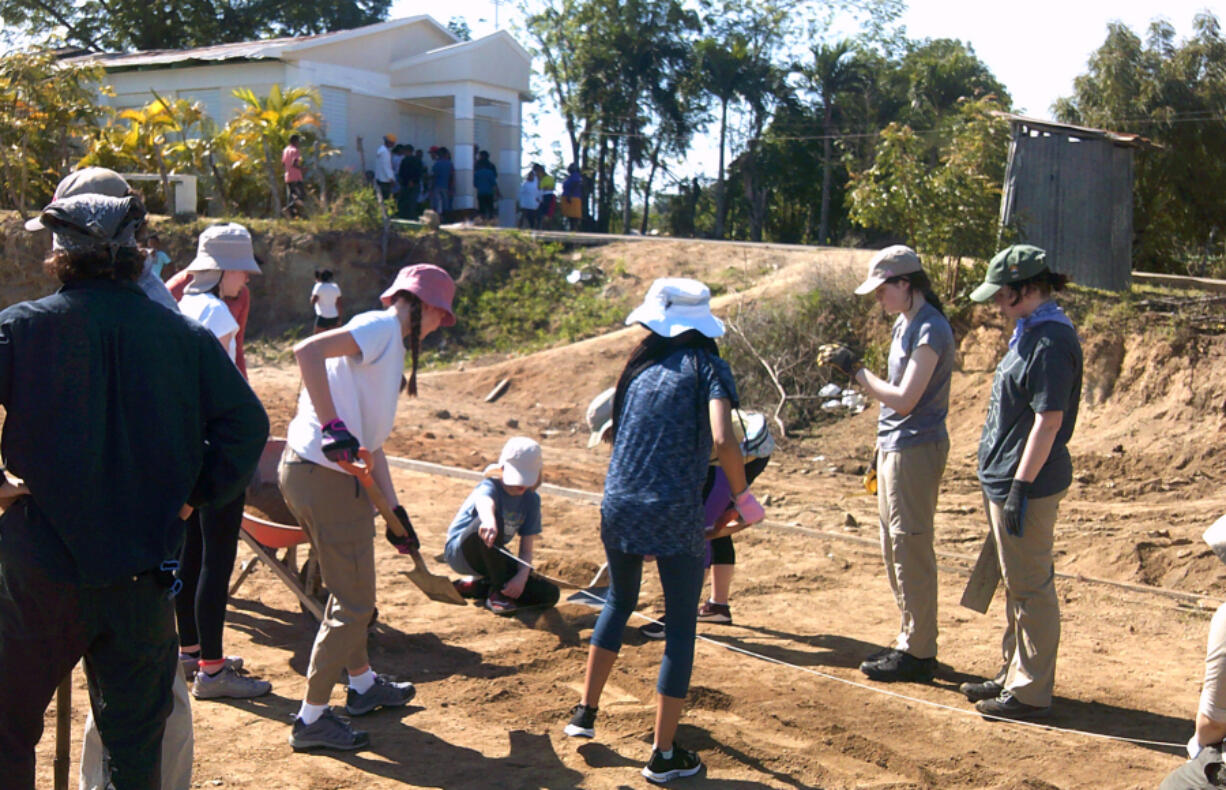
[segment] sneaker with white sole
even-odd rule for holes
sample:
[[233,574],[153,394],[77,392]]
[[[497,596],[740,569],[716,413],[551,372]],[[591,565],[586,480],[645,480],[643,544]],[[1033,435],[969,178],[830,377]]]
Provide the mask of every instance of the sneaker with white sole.
[[213,675],[201,671],[197,673],[191,690],[195,699],[210,699],[233,698],[238,699],[258,697],[269,693],[271,689],[271,682],[238,674],[233,666],[224,666],[221,671]]
[[574,706],[571,719],[564,729],[565,734],[572,737],[583,737],[590,738],[594,737],[594,726],[598,709],[581,703]]
[[346,700],[346,712],[353,716],[364,715],[380,707],[396,707],[405,705],[414,698],[416,691],[412,682],[394,682],[381,675],[377,675],[373,686],[364,693],[359,694],[352,688],[348,688]]
[[702,762],[697,753],[682,748],[674,744],[672,757],[666,759],[658,749],[653,748],[650,760],[642,770],[642,775],[650,781],[658,783],[668,782],[674,779],[691,776],[699,772],[702,767]]
[[708,600],[702,604],[697,614],[697,622],[724,624],[732,624],[733,622],[729,604],[719,604]]
[[295,717],[290,736],[289,741],[294,750],[327,749],[351,751],[368,747],[370,740],[367,732],[353,729],[348,722],[329,708],[313,724],[306,725],[301,718]]
[[660,640],[665,638],[664,616],[662,616],[656,621],[650,622],[642,626],[638,629],[641,635],[647,639]]

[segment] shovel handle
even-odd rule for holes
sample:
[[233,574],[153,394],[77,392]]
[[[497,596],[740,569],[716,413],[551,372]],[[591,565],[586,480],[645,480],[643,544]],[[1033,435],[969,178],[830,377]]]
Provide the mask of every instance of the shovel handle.
[[360,463],[349,461],[337,461],[338,465],[348,473],[354,475],[365,490],[378,511],[387,523],[392,532],[399,536],[406,536],[407,532],[374,479],[372,471],[373,463],[373,457],[369,450],[363,447],[358,449],[358,458]]

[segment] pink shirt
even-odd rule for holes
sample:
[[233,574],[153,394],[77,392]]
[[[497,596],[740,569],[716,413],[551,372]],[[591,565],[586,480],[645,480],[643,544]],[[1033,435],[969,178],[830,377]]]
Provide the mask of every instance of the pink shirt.
[[285,147],[282,154],[282,160],[285,170],[285,183],[291,183],[303,181],[303,174],[301,168],[297,165],[300,161],[300,153],[298,148],[292,144]]

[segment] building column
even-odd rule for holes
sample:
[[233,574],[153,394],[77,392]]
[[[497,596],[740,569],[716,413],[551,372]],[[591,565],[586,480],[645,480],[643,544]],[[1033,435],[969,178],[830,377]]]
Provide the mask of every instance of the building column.
[[521,128],[521,106],[519,97],[515,96],[509,101],[506,122],[501,136],[502,146],[498,153],[498,183],[502,198],[498,204],[499,224],[505,227],[514,227],[517,219],[517,200],[520,185],[523,179],[521,156],[522,137]]
[[453,209],[476,209],[475,191],[473,185],[475,130],[474,92],[472,86],[464,85],[459,87],[454,95],[454,148],[452,154],[455,177],[455,193],[453,203]]

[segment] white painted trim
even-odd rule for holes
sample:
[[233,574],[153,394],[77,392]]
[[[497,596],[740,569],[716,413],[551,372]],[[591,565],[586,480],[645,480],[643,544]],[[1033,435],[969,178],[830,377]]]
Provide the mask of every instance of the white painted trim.
[[517,41],[505,31],[500,31],[474,40],[461,42],[409,56],[393,62],[389,65],[389,70],[394,71],[434,60],[438,60],[458,54],[469,49],[474,50],[483,49],[498,41],[505,41],[511,44],[517,55],[530,66],[532,59],[531,54]]
[[454,41],[460,41],[453,32],[428,15],[421,14],[408,17],[318,36],[307,37],[286,46],[283,51],[284,53],[298,52],[318,46],[332,44],[421,23],[428,23]]

